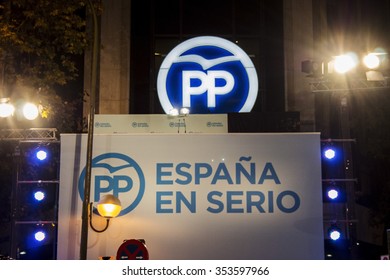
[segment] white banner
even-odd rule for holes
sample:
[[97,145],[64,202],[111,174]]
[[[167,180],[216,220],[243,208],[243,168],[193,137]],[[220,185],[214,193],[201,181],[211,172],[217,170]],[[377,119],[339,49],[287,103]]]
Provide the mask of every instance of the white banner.
[[94,129],[95,134],[111,134],[156,133],[172,133],[176,134],[181,133],[227,133],[228,131],[227,114],[205,114],[181,116],[171,116],[163,114],[155,115],[151,114],[143,115],[125,115],[123,114],[117,115],[95,114]]
[[232,280],[252,280],[265,279],[269,280],[292,279],[343,279],[366,280],[372,278],[372,273],[382,276],[389,275],[390,267],[387,262],[382,262],[375,260],[339,260],[335,261],[301,260],[294,261],[288,260],[241,260],[237,261],[215,260],[208,261],[202,260],[156,260],[131,262],[127,261],[56,261],[43,261],[20,260],[16,261],[0,261],[0,270],[7,275],[12,275],[18,279],[30,279],[33,270],[38,272],[40,280],[52,280],[54,275],[64,275],[75,279],[90,278],[99,280],[106,279],[114,280],[118,279],[151,280],[168,279],[166,280],[187,279],[213,280],[217,279]]
[[[316,133],[304,134],[198,134],[98,135],[94,136],[92,169],[91,200],[96,203],[105,194],[112,193],[122,201],[122,211],[119,217],[112,219],[107,231],[100,233],[89,230],[88,259],[97,259],[102,256],[116,256],[123,241],[131,239],[144,239],[151,259],[157,260],[234,259],[324,259],[320,151],[320,136]],[[81,219],[81,211],[84,183],[87,135],[61,135],[61,166],[59,208],[58,259],[79,259]],[[102,219],[94,214],[94,227],[103,228]]]

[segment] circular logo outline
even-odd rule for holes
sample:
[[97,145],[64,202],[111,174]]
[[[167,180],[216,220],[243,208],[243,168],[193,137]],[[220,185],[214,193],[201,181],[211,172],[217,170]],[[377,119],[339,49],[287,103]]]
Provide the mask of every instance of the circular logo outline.
[[256,101],[258,93],[258,79],[256,70],[253,63],[249,57],[239,46],[228,40],[219,37],[211,36],[200,36],[184,41],[171,50],[162,63],[160,67],[157,79],[157,91],[160,102],[163,109],[167,115],[174,108],[169,99],[166,87],[166,82],[169,70],[175,59],[179,57],[185,52],[191,49],[201,46],[215,46],[227,50],[240,60],[246,71],[249,82],[248,97],[239,112],[250,112],[252,109]]
[[[135,209],[140,203],[145,192],[146,184],[145,177],[142,170],[135,160],[128,156],[120,153],[107,153],[94,157],[92,161],[91,165],[94,169],[94,165],[102,160],[109,158],[113,158],[120,159],[126,162],[130,163],[131,167],[135,169],[138,175],[140,182],[140,189],[134,201],[127,207],[121,210],[120,214],[117,216],[122,216],[127,214]],[[78,189],[79,195],[82,200],[84,199],[85,179],[86,168],[85,166],[80,175],[78,183]]]

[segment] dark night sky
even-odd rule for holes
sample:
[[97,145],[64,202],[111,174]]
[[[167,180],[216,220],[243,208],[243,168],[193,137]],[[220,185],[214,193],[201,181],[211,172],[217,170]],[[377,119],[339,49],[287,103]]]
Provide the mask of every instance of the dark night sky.
[[390,42],[390,37],[388,35],[390,24],[390,4],[388,0],[368,1],[370,0],[327,0],[328,22],[330,36],[333,36],[336,43],[352,48],[357,46],[362,47],[362,45],[368,48],[374,48],[378,46],[389,46]]

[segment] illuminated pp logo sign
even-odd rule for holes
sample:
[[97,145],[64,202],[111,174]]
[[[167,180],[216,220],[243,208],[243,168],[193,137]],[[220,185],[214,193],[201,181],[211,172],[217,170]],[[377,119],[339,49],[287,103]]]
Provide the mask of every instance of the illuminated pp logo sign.
[[[98,202],[103,195],[110,193],[117,197],[121,200],[122,208],[120,215],[124,215],[135,209],[140,202],[145,192],[145,180],[144,175],[139,165],[131,158],[126,155],[117,153],[108,153],[95,157],[92,161],[91,192],[91,201]],[[84,199],[84,190],[86,169],[84,168],[80,176],[78,185],[79,189],[79,193],[82,200]]]
[[167,114],[174,108],[188,107],[192,113],[218,113],[241,112],[250,112],[257,98],[258,86],[258,81],[256,71],[251,60],[245,52],[235,44],[227,40],[216,37],[204,36],[206,37],[199,37],[188,40],[175,47],[167,56],[160,67],[157,83],[157,88],[159,99],[164,110]]

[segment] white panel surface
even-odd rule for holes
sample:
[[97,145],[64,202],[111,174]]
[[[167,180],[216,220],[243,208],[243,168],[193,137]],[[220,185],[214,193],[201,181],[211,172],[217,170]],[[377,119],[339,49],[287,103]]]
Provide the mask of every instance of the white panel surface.
[[[145,239],[151,259],[180,259],[184,260],[199,259],[323,259],[322,201],[320,155],[320,137],[318,133],[291,134],[170,134],[98,135],[94,136],[91,199],[96,203],[105,192],[117,195],[123,206],[121,216],[112,220],[107,231],[99,234],[89,230],[88,259],[96,259],[100,256],[115,256],[124,239]],[[61,176],[59,214],[58,259],[79,259],[83,178],[86,159],[87,135],[61,135]],[[96,227],[102,227],[101,218],[95,215],[93,221]]]

